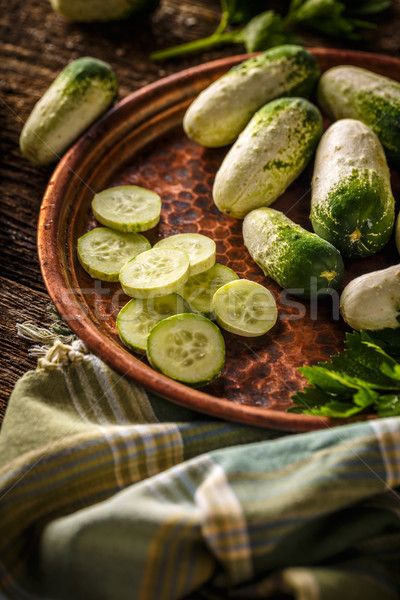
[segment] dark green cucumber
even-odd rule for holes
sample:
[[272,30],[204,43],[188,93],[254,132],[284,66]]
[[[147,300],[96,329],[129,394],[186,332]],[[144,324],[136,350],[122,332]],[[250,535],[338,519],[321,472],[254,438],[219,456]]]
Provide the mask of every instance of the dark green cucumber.
[[60,156],[78,137],[84,130],[108,108],[116,96],[118,89],[118,83],[115,73],[109,64],[91,57],[83,57],[73,61],[64,68],[35,106],[24,126],[20,138],[20,148],[23,155],[33,163],[44,165],[56,161]]
[[216,205],[222,212],[239,219],[244,217],[250,211],[261,206],[268,206],[279,197],[307,165],[322,134],[322,120],[318,109],[310,102],[303,98],[279,98],[263,106],[253,117],[223,160],[222,164],[216,175],[213,188],[213,198]]
[[325,72],[320,79],[317,92],[318,102],[321,108],[333,119],[351,118],[360,120],[373,129],[384,147],[387,158],[400,165],[400,83],[392,79],[362,68],[344,65],[332,68]]
[[314,56],[303,47],[295,45],[282,45],[268,50],[261,54],[245,61],[232,69],[209,86],[195,99],[184,116],[183,125],[187,136],[198,143],[207,147],[216,147],[232,143],[244,128],[258,109],[266,103],[276,98],[284,96],[301,96],[308,97],[312,92],[320,73],[318,64]]
[[281,212],[268,207],[264,207],[251,211],[243,220],[243,234],[244,242],[252,258],[266,274],[291,293],[302,297],[309,298],[314,294],[322,295],[330,293],[332,289],[338,288],[342,282],[344,267],[340,253],[333,245],[295,223]]
[[352,119],[342,119],[331,125],[323,135],[316,154],[312,188],[311,211],[310,217],[315,233],[333,244],[345,257],[365,257],[380,251],[388,242],[393,228],[395,215],[395,204],[390,183],[390,175],[382,145],[372,129],[360,121]]

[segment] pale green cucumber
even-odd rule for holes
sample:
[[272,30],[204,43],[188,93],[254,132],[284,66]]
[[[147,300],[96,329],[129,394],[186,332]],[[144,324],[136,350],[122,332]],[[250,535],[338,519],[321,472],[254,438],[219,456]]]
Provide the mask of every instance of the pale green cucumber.
[[398,320],[400,305],[400,263],[387,268],[362,275],[352,280],[344,289],[340,298],[340,310],[343,318],[352,329],[359,330],[378,330],[386,328],[399,328],[400,324]]
[[88,126],[106,110],[116,97],[118,90],[118,83],[115,73],[109,64],[91,57],[85,57],[74,60],[65,67],[35,106],[22,130],[20,138],[20,150],[25,157],[32,162],[41,165],[49,164],[57,160]]
[[235,334],[247,337],[255,337],[263,335],[275,325],[278,313],[276,303],[274,298],[270,291],[263,286],[253,281],[241,279],[230,282],[224,285],[217,290],[214,295],[212,305],[216,320],[219,325],[226,330]]
[[218,289],[227,283],[240,278],[232,269],[216,262],[209,270],[202,272],[197,275],[190,277],[182,290],[182,295],[189,304],[192,311],[202,314],[210,319],[213,315],[212,302],[214,294]]
[[216,256],[216,243],[210,238],[201,234],[193,233],[183,233],[169,236],[158,241],[153,248],[180,248],[187,252],[190,262],[190,271],[189,275],[193,276],[209,269],[214,265]]
[[318,109],[305,98],[281,98],[268,103],[257,112],[225,157],[215,179],[213,189],[213,198],[216,205],[222,212],[239,219],[243,218],[250,211],[261,206],[268,206],[279,197],[307,165],[322,134],[322,120]]
[[127,295],[137,298],[150,298],[167,295],[178,291],[187,281],[189,275],[190,265],[188,254],[183,250],[176,248],[154,248],[144,252],[128,262],[121,270],[119,276],[119,280],[124,291]]
[[53,9],[61,15],[73,21],[80,22],[105,21],[121,19],[127,18],[134,15],[138,15],[146,14],[156,9],[159,4],[159,0],[50,0]]
[[386,163],[385,153],[377,136],[369,127],[360,121],[352,119],[342,119],[331,125],[324,134],[318,147],[316,155],[312,187],[311,212],[310,216],[314,231],[321,237],[332,243],[345,257],[364,257],[380,251],[389,240],[393,227],[395,215],[395,203],[391,189],[389,170]]
[[139,186],[127,185],[129,186],[118,186],[107,189],[100,192],[95,195],[92,201],[92,210],[94,215],[99,222],[111,228],[121,231],[137,232],[146,231],[156,226],[159,222],[161,211],[161,200],[159,195],[149,190]]
[[301,46],[291,45],[283,45],[271,49],[238,65],[213,83],[200,94],[191,105],[184,116],[183,127],[189,138],[202,145],[209,147],[217,147],[232,143],[244,128],[258,109],[270,100],[283,96],[310,96],[319,75],[319,68],[315,57]]
[[283,288],[295,295],[307,298],[315,296],[329,295],[332,290],[339,287],[343,279],[344,265],[339,251],[331,244],[314,233],[309,232],[291,220],[281,212],[268,207],[263,207],[250,212],[243,221],[243,234],[244,242],[253,260],[258,264],[265,274],[273,279]]
[[150,248],[150,243],[145,237],[137,233],[125,233],[116,231],[105,227],[101,227],[89,231],[78,239],[77,249],[78,259],[85,270],[94,278],[106,281],[118,281],[120,271],[125,264],[134,257]]
[[224,366],[225,356],[225,343],[219,328],[204,316],[186,313],[169,317],[157,323],[150,331],[147,344],[147,356],[150,363],[154,368],[171,378],[196,387],[208,383],[219,376]]
[[179,295],[174,293],[166,296],[146,299],[132,298],[120,311],[116,320],[116,324],[119,335],[124,344],[133,350],[140,353],[145,353],[147,348],[147,340],[152,327],[158,322],[172,315],[191,312],[188,303]]
[[322,75],[317,89],[318,105],[333,119],[351,118],[360,120],[373,129],[383,145],[388,158],[400,165],[400,82],[365,69],[353,66],[345,65],[331,68]]

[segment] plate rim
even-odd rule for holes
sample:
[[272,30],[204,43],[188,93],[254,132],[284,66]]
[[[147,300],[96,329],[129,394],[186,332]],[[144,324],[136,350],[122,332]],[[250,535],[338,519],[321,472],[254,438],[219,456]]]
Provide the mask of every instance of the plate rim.
[[[57,226],[62,219],[61,210],[66,211],[67,207],[63,206],[63,191],[76,182],[75,164],[91,147],[95,138],[113,139],[116,135],[113,127],[125,112],[131,112],[133,106],[146,121],[146,107],[153,98],[153,104],[159,102],[157,92],[172,91],[172,107],[177,90],[191,84],[200,89],[209,83],[211,77],[217,78],[221,72],[249,58],[252,54],[240,54],[200,64],[178,72],[149,84],[125,97],[93,124],[63,156],[53,172],[43,197],[39,214],[37,230],[37,248],[40,267],[47,291],[57,310],[72,330],[85,344],[94,353],[113,369],[150,391],[172,402],[200,413],[235,422],[282,431],[304,432],[361,421],[366,419],[333,419],[293,413],[249,405],[218,397],[175,381],[155,371],[116,343],[108,347],[104,342],[104,336],[83,309],[76,295],[72,294],[66,278],[66,258],[59,244]],[[370,58],[400,68],[400,59],[368,52],[307,47],[317,58],[323,56],[364,61]],[[106,145],[99,154],[99,161],[106,151]]]

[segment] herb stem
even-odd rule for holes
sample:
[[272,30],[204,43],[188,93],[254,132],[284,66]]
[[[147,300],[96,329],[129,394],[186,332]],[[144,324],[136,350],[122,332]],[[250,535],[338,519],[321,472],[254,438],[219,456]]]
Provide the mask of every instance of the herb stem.
[[150,54],[150,59],[156,61],[163,60],[178,56],[212,48],[221,45],[231,42],[234,42],[240,30],[231,31],[223,33],[219,33],[219,27],[213,34],[208,37],[175,46],[162,50],[154,52]]

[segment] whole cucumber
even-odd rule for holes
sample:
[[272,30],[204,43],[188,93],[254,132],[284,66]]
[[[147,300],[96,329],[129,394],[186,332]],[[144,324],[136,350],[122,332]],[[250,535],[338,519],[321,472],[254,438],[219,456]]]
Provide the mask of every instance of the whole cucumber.
[[318,109],[305,98],[280,98],[265,105],[256,113],[224,159],[216,175],[213,188],[213,198],[216,205],[222,212],[239,219],[243,218],[250,211],[261,206],[268,206],[278,198],[307,165],[322,134],[322,120]]
[[372,72],[366,69],[345,65],[331,68],[322,75],[318,85],[317,93],[318,103],[323,110],[333,119],[351,118],[360,120],[373,129],[383,145],[388,158],[394,162],[400,165],[400,83],[394,80]]
[[118,92],[118,84],[116,76],[111,66],[104,62],[91,57],[83,57],[73,61],[64,68],[35,106],[23,127],[20,138],[20,150],[25,157],[32,162],[41,165],[49,164],[57,160],[60,156],[83,131],[110,106]]
[[80,22],[105,21],[123,19],[138,14],[146,14],[156,9],[159,4],[160,0],[62,0],[50,0],[53,10],[63,16],[73,21]]
[[309,96],[313,90],[320,73],[319,67],[315,57],[301,46],[293,45],[282,45],[268,50],[257,56],[247,60],[232,69],[209,86],[191,104],[184,117],[183,124],[184,129],[189,138],[205,147],[216,147],[230,144],[235,140],[257,110],[270,100],[283,96]]
[[339,287],[343,278],[344,267],[340,252],[332,245],[315,234],[308,231],[292,221],[280,211],[267,207],[263,207],[250,212],[243,221],[243,234],[244,242],[252,258],[265,274],[275,280],[280,286],[301,297],[310,298],[313,294],[324,295]]
[[346,257],[365,257],[380,251],[389,240],[393,227],[395,215],[395,203],[391,189],[390,175],[383,148],[374,132],[366,125],[360,121],[349,119],[342,119],[331,125],[323,135],[317,150],[312,185],[311,212],[310,217],[315,233],[333,244]]
[[398,320],[400,300],[400,263],[387,268],[362,275],[352,280],[344,289],[340,298],[340,310],[343,318],[351,328],[358,330],[378,330],[386,328],[399,328],[400,324]]

